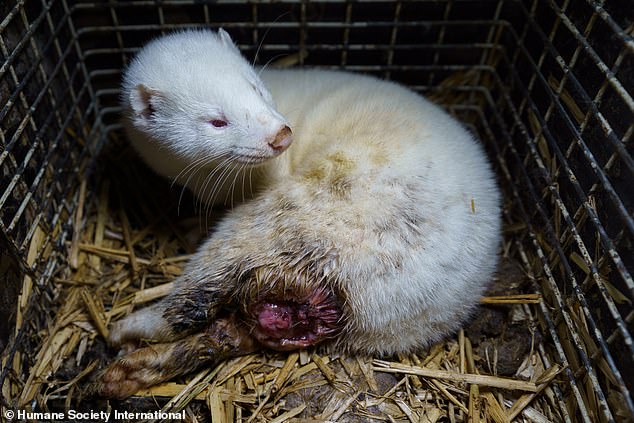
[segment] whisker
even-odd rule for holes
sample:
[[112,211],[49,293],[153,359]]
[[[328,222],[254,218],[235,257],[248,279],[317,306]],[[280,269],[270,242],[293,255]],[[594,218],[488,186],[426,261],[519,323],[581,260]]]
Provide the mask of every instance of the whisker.
[[[247,165],[243,163],[242,163],[239,169],[237,170],[230,187],[230,191],[231,195],[230,200],[230,208],[233,209],[234,205],[235,190],[236,182],[245,169]],[[227,196],[229,193],[228,191]],[[244,197],[243,200],[244,202]],[[225,201],[226,203],[226,198]]]
[[[171,187],[174,185],[179,178],[184,177],[188,174],[189,175],[182,186],[178,202],[177,212],[180,216],[180,208],[185,191],[189,186],[190,181],[192,177],[198,173],[204,166],[207,161],[214,160],[219,154],[213,154],[213,155],[201,157],[195,160],[184,168],[174,179],[172,182]],[[196,186],[191,190],[196,192]]]
[[[224,172],[221,173],[218,179],[214,185],[215,196],[216,195],[220,194],[220,189],[226,184],[235,168],[229,167],[230,166],[226,167]],[[227,197],[225,195],[225,199],[222,202],[223,205],[226,206]],[[229,187],[228,186],[227,191],[231,188]],[[214,201],[218,201],[220,200],[216,200]]]
[[250,171],[250,167],[248,168],[247,169],[245,164],[245,170],[246,171],[242,172],[241,191],[241,199],[243,203],[245,200],[245,183],[246,175],[247,171]]
[[251,169],[250,167],[249,178],[249,186],[250,196],[253,196],[252,176],[252,174],[254,170],[253,166]]
[[[200,221],[200,227],[201,231],[203,230],[202,223],[202,218],[203,204],[207,201],[205,200],[206,194],[206,188],[209,182],[214,176],[222,167],[226,163],[230,161],[230,158],[226,157],[223,161],[216,165],[210,173],[206,175],[199,174],[196,183],[196,190],[199,194],[194,200],[194,206],[197,210],[199,216],[201,216]],[[204,178],[201,183],[201,177],[202,179],[204,175]]]
[[[221,188],[224,183],[225,175],[231,171],[231,166],[225,166],[229,164],[234,160],[230,157],[227,157],[205,178],[203,189],[203,193],[207,193],[207,188],[213,179],[214,182],[209,192],[207,203],[205,206],[201,200],[199,214],[205,216],[205,227],[208,228],[208,217],[214,204],[217,191]],[[217,178],[214,178],[219,171],[221,171]]]
[[195,200],[194,208],[195,206],[199,218],[200,232],[206,231],[207,226],[207,218],[205,215],[205,222],[203,225],[203,207],[207,207],[210,201],[212,201],[207,194],[207,187],[209,183],[214,177],[214,175],[220,171],[222,166],[230,159],[226,158],[214,167],[212,171],[205,175],[198,175],[198,179],[196,183],[196,190],[199,194]]
[[286,56],[286,54],[285,53],[281,53],[274,56],[269,60],[266,63],[258,72],[258,77],[260,77],[262,73],[270,63],[279,58],[282,57]]
[[174,187],[173,186],[181,177],[183,177],[193,169],[198,164],[203,161],[207,159],[206,155],[205,157],[200,157],[196,159],[192,162],[186,165],[172,180],[170,187]]
[[[213,193],[216,187],[219,176],[216,179],[216,176],[221,174],[226,171],[226,165],[231,162],[232,158],[228,157],[214,167],[213,171],[204,176],[204,179],[200,190],[203,194],[205,198],[204,201],[206,203],[213,203]],[[215,183],[211,187],[208,195],[208,188],[213,181]],[[202,212],[202,203],[200,212]]]
[[[220,191],[225,185],[233,170],[231,166],[226,166],[216,180],[211,190],[212,194],[212,199],[207,205],[205,209],[206,226],[209,227],[208,220],[210,214],[211,216],[211,211],[218,195]],[[226,206],[226,200],[222,204]]]
[[[261,38],[260,42],[256,51],[253,61],[251,65],[254,66],[256,62],[261,48],[266,37],[270,31],[273,27],[269,26],[266,30]],[[291,11],[286,11],[278,16],[273,22],[272,20],[272,24],[276,23],[284,16],[291,13],[289,12]]]

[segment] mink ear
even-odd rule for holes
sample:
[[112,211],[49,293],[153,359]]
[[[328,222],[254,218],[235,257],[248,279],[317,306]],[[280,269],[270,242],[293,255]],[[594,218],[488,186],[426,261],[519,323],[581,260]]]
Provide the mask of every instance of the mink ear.
[[139,125],[147,125],[152,120],[158,103],[162,98],[162,94],[157,90],[152,89],[142,84],[140,84],[132,89],[129,100],[134,115],[133,118],[134,122]]
[[224,30],[224,29],[220,28],[218,30],[218,34],[222,43],[226,46],[226,47],[231,48],[238,50],[237,46],[235,44],[228,33]]

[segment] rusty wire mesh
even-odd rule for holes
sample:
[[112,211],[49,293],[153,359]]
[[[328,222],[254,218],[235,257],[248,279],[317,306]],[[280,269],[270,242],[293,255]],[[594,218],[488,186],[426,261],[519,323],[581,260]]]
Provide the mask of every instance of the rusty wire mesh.
[[[55,299],[51,277],[66,265],[68,240],[74,229],[79,186],[91,173],[98,151],[112,131],[119,131],[118,86],[122,68],[144,42],[165,31],[195,26],[226,28],[247,56],[262,64],[286,55],[295,55],[299,65],[364,72],[401,82],[443,104],[443,95],[461,96],[461,103],[452,102],[449,110],[480,136],[492,158],[508,203],[505,218],[523,223],[510,234],[516,258],[524,264],[545,300],[537,309],[543,336],[542,355],[567,368],[554,393],[565,421],[615,421],[634,414],[634,343],[632,339],[634,312],[634,161],[631,149],[634,129],[634,9],[628,1],[468,0],[399,2],[325,1],[238,2],[163,1],[108,1],[35,0],[4,3],[0,8],[0,146],[0,279],[5,286],[1,298],[0,346],[4,348],[0,384],[22,374],[10,364],[20,350],[24,375],[34,364],[28,354],[40,343],[37,331],[49,323]],[[29,298],[18,294],[29,284]],[[447,85],[452,78],[462,82]]]

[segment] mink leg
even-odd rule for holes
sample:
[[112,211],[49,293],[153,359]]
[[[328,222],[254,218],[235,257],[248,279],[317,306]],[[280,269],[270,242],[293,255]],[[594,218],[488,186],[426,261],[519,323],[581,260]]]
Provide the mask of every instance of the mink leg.
[[171,341],[175,339],[173,331],[168,321],[164,318],[165,306],[165,302],[160,302],[135,312],[121,320],[114,323],[111,328],[108,340],[109,344],[114,347],[119,347],[127,343],[141,341],[153,341],[164,342]]
[[96,383],[92,386],[92,391],[101,396],[122,399],[129,397],[139,390],[195,370],[205,364],[209,364],[224,359],[250,353],[256,349],[256,343],[250,335],[246,327],[239,323],[235,316],[231,315],[217,320],[207,327],[204,332],[191,335],[175,342],[155,344],[139,349],[120,358],[103,371]]
[[219,290],[194,286],[184,283],[175,291],[156,304],[137,311],[121,320],[114,323],[111,329],[108,341],[111,346],[118,347],[127,343],[137,343],[137,341],[168,342],[174,341],[201,330],[209,324],[210,320],[215,318],[224,298],[224,293]]

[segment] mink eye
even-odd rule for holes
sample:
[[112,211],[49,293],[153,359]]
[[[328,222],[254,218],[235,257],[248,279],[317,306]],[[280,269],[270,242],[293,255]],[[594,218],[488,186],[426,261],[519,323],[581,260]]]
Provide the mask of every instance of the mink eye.
[[219,119],[214,119],[209,121],[213,126],[217,128],[221,128],[227,126],[228,124],[225,120]]

